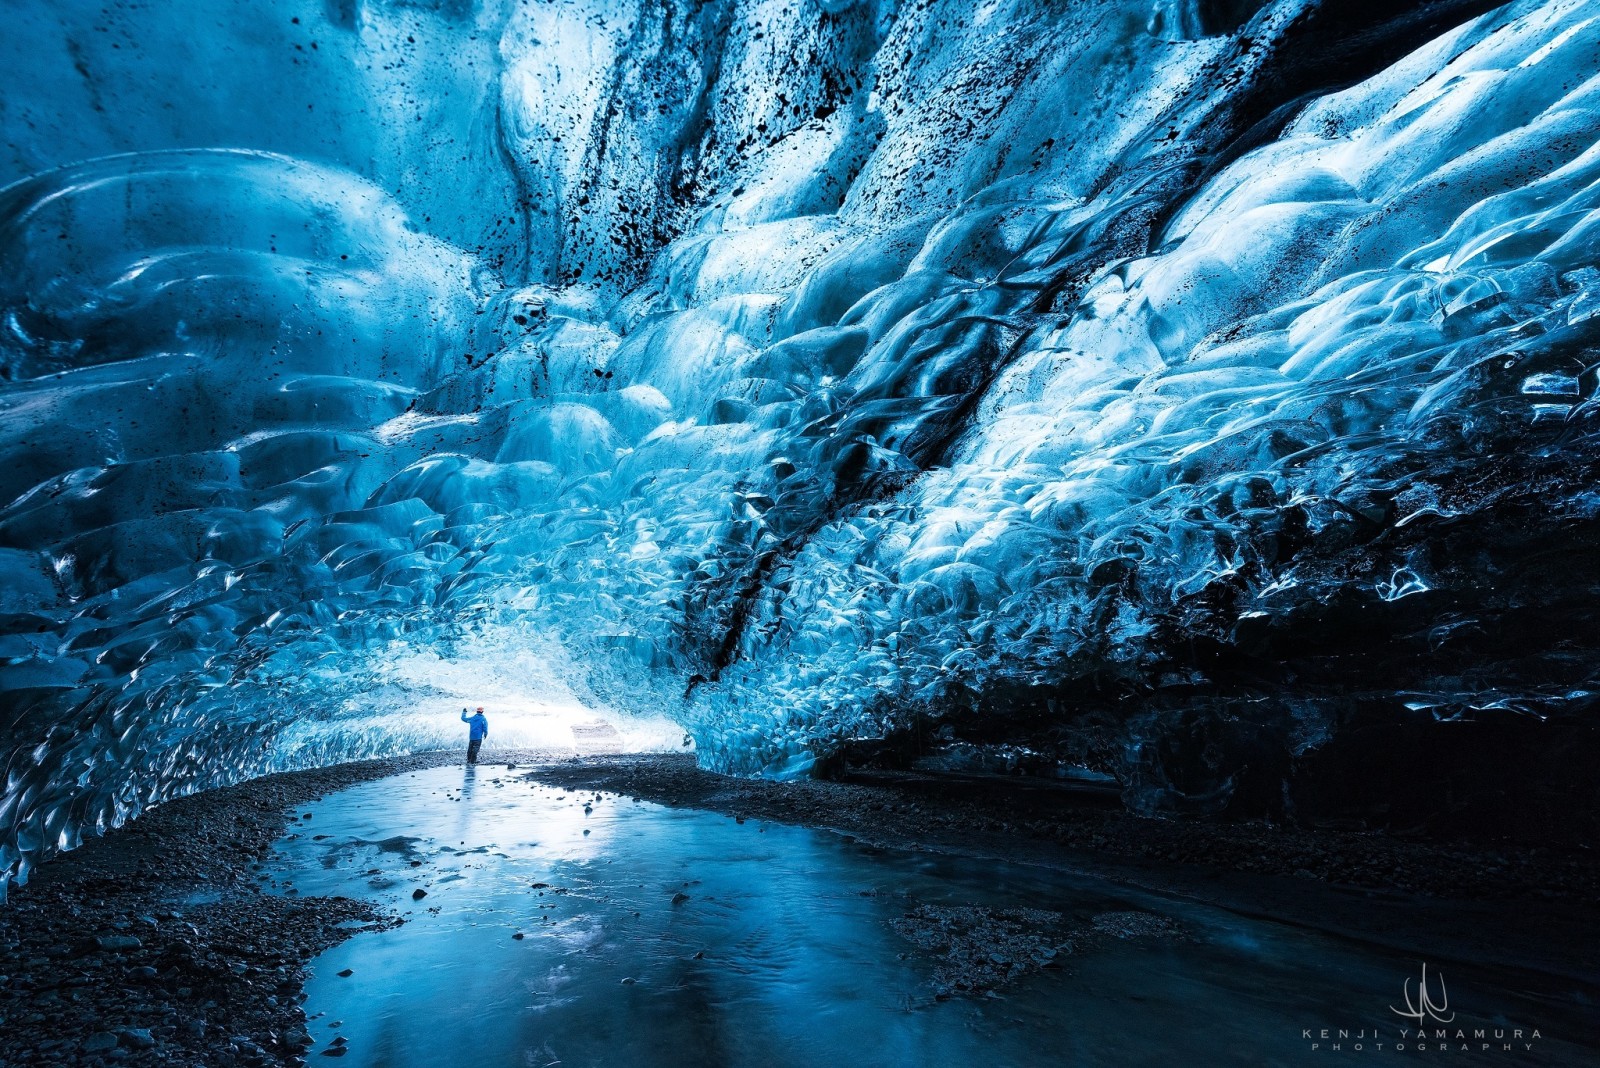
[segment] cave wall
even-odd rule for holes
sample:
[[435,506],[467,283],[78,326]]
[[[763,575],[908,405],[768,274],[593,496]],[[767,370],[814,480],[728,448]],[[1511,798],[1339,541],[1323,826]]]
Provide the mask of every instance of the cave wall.
[[[597,706],[678,718],[706,766],[738,773],[811,774],[852,753],[1009,753],[1027,767],[1106,773],[1150,813],[1378,813],[1439,730],[1561,724],[1586,731],[1593,693],[1596,98],[1600,26],[1582,3],[842,2],[608,3],[312,2],[59,5],[27,0],[10,15],[0,201],[0,641],[0,871],[12,871],[167,797],[275,769],[449,743],[454,727],[394,711],[447,695],[442,669],[544,679]],[[1580,793],[1583,746],[1569,746],[1545,807]],[[1347,739],[1376,726],[1392,753],[1365,763]]]

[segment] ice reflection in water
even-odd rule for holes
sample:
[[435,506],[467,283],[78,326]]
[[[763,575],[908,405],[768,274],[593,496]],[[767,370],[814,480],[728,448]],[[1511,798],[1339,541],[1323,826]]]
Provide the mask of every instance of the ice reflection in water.
[[[1304,1028],[1379,1028],[1386,1050],[1366,1049],[1366,1061],[1388,1064],[1401,1021],[1386,1010],[1417,962],[1309,933],[1104,883],[1030,868],[875,850],[833,834],[536,785],[500,766],[437,769],[355,787],[323,800],[279,848],[269,871],[278,888],[379,900],[408,915],[398,930],[360,934],[316,960],[307,1005],[316,1058],[339,1035],[348,1039],[347,1065],[400,1066],[799,1066],[1297,1064],[1312,1055]],[[1149,910],[1178,919],[1193,941],[1141,940],[1103,944],[987,997],[935,1000],[929,959],[888,926],[917,904],[1019,906],[1060,911],[1075,925],[1111,910]],[[1551,998],[1495,988],[1506,980],[1457,965],[1448,971],[1461,1026],[1541,1025],[1546,1037],[1533,1053],[1454,1051],[1454,1063],[1523,1064],[1574,1063],[1577,1022]]]

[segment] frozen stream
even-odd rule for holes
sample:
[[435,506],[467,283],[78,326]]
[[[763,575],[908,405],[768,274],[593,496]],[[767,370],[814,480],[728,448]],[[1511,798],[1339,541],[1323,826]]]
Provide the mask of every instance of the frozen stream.
[[[306,1003],[315,1064],[325,1052],[363,1066],[760,1066],[1303,1064],[1316,1057],[1304,1030],[1347,1029],[1343,1054],[1363,1046],[1357,1063],[1579,1064],[1580,1018],[1563,992],[1456,964],[1444,965],[1455,1028],[1503,1028],[1506,1040],[1397,1053],[1404,1020],[1389,1011],[1422,963],[1300,930],[1088,879],[1032,868],[879,850],[831,833],[549,788],[501,766],[441,768],[352,787],[311,807],[261,876],[278,892],[362,897],[392,906],[408,920],[395,930],[359,934],[315,960]],[[935,958],[890,925],[917,907],[974,906],[1059,911],[1064,931],[1087,931],[1106,913],[1153,912],[1177,922],[1186,937],[1087,938],[1047,968],[987,996],[934,997]],[[1516,1027],[1525,1037],[1504,1051]]]

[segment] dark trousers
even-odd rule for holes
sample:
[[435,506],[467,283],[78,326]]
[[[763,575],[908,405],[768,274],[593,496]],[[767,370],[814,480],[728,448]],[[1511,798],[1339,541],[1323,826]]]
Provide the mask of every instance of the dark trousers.
[[476,764],[478,756],[483,740],[481,739],[473,739],[469,741],[467,753],[467,764]]

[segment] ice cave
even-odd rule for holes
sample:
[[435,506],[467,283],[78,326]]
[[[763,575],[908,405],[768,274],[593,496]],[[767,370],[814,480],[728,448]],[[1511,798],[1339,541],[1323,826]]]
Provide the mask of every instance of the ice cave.
[[1312,1062],[1600,1065],[1600,3],[1525,0],[7,0],[0,67],[0,1065],[604,1066],[1293,1065]]

